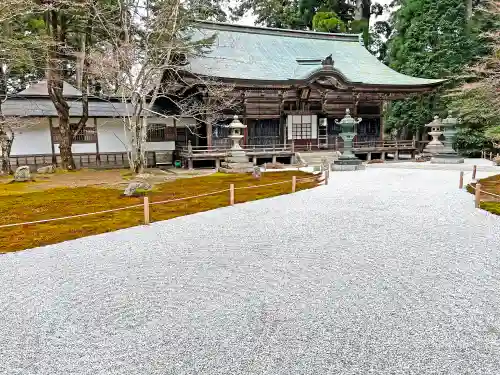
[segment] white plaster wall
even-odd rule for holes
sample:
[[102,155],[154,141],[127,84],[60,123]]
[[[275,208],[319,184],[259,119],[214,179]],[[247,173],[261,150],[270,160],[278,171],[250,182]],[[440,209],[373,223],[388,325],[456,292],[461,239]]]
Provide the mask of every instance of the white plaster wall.
[[52,154],[50,128],[48,118],[40,118],[38,122],[26,129],[16,132],[15,138],[12,146],[11,155],[13,156],[17,155],[40,154]]
[[[92,143],[77,143],[72,145],[72,152],[75,153],[96,153],[96,144]],[[55,143],[54,148],[55,154],[59,154],[60,153],[59,144]]]
[[146,151],[171,151],[175,150],[175,142],[173,141],[170,141],[166,142],[146,142],[145,147]]
[[[99,145],[99,150],[101,153],[110,152],[126,152],[128,145],[123,124],[121,119],[97,119],[97,130]],[[175,142],[170,141],[168,142],[148,142],[145,147],[147,151],[170,151],[175,150]],[[173,126],[173,119],[163,119],[150,119],[150,123],[167,123],[168,126]],[[181,119],[177,121],[177,126],[181,127],[194,121],[190,119]]]
[[121,119],[114,119],[99,118],[97,121],[97,131],[99,146],[99,150],[101,153],[110,152],[126,152],[128,147],[127,144],[127,140],[125,136],[124,127]]
[[196,125],[196,120],[193,118],[181,118],[176,120],[176,126],[179,127],[185,127],[189,125],[192,126]]

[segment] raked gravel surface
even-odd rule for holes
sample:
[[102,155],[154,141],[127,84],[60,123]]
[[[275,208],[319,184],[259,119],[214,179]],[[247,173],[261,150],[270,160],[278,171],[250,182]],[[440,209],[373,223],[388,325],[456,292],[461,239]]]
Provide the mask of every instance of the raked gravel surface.
[[358,172],[333,173],[329,186],[162,222],[17,253],[0,256],[0,373],[9,375],[214,374],[454,374],[500,374],[500,218],[474,208],[472,196],[458,189],[458,171],[370,169]]

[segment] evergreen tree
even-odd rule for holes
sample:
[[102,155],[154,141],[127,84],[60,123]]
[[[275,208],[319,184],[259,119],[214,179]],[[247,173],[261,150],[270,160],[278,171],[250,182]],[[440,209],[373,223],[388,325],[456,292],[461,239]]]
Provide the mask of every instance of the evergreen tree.
[[[461,0],[401,0],[401,6],[394,15],[393,20],[394,29],[388,44],[388,62],[392,68],[404,74],[427,78],[438,78],[449,79],[444,88],[451,87],[457,83],[453,78],[463,72],[464,68],[478,56],[487,52],[478,37],[478,33],[468,11],[467,1]],[[414,97],[407,100],[394,102],[388,114],[386,125],[387,131],[393,128],[406,130],[406,135],[414,132],[432,119],[433,115],[445,110],[445,104],[440,97],[440,93],[434,93]]]

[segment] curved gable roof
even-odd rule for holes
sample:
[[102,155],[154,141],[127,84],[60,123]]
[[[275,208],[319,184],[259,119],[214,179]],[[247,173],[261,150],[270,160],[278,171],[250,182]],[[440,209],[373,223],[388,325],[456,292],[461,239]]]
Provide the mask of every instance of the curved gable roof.
[[206,55],[192,59],[190,65],[191,71],[197,74],[230,79],[268,81],[289,81],[306,80],[315,72],[321,69],[321,64],[313,65],[300,63],[304,59],[321,61],[331,54],[334,62],[333,69],[350,83],[370,85],[411,86],[428,86],[440,84],[443,80],[417,78],[399,73],[383,64],[362,45],[359,35],[325,33],[234,25],[221,23],[199,22],[193,32],[195,40],[209,38],[215,34],[215,41]]

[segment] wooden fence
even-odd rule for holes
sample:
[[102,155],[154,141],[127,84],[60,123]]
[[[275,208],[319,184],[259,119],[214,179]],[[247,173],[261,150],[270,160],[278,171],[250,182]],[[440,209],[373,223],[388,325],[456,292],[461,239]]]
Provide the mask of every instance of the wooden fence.
[[[73,157],[77,168],[101,168],[105,169],[110,168],[129,168],[127,153],[123,152],[110,152],[108,153],[73,153]],[[10,157],[12,170],[20,166],[29,166],[33,171],[40,167],[50,165],[61,166],[61,159],[59,155],[35,154],[29,155],[16,155]],[[147,167],[154,167],[156,164],[156,156],[155,152],[146,152]]]

